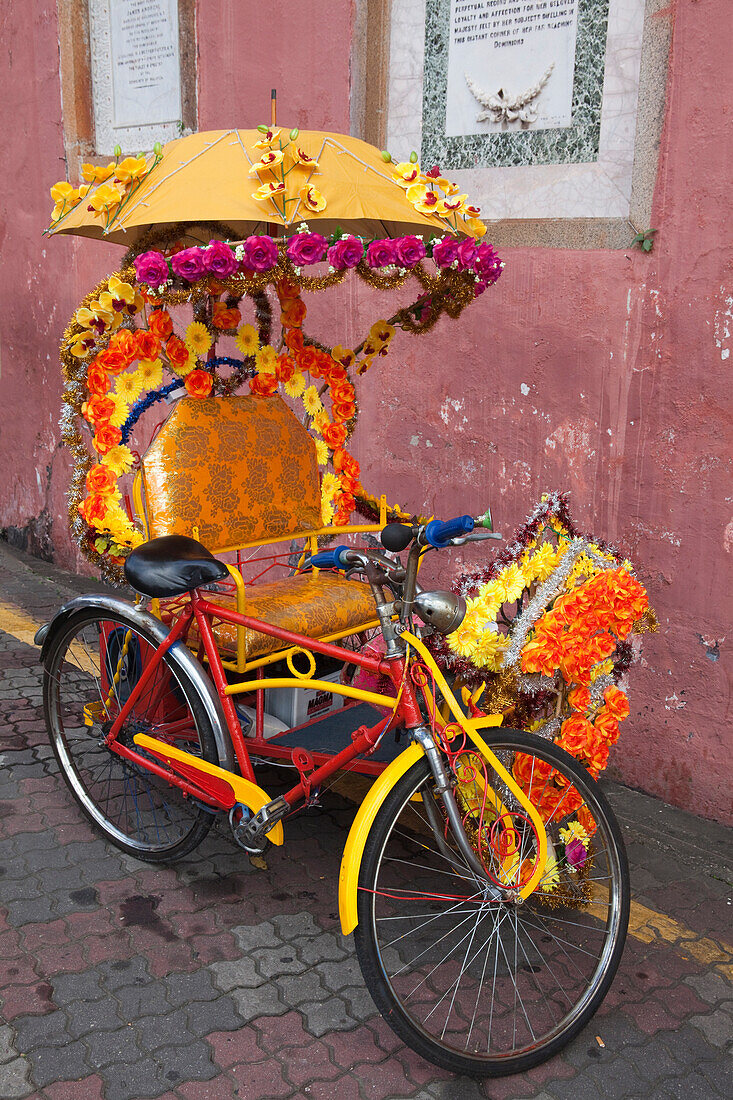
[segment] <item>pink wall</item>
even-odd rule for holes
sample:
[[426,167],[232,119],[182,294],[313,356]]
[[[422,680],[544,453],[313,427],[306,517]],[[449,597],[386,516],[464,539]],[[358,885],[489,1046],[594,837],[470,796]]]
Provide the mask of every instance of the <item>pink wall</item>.
[[[384,488],[401,503],[445,515],[493,504],[499,528],[510,533],[546,488],[570,489],[578,525],[623,544],[638,565],[660,618],[661,632],[645,639],[643,662],[632,680],[632,712],[614,752],[613,767],[626,781],[704,815],[732,821],[729,719],[730,638],[730,553],[733,548],[733,510],[730,505],[727,335],[731,326],[730,251],[724,221],[731,170],[730,143],[723,139],[730,68],[722,34],[730,0],[709,0],[704,6],[681,0],[676,6],[666,117],[652,222],[659,229],[653,253],[505,249],[505,276],[457,324],[445,323],[421,340],[398,335],[389,358],[373,368],[361,388],[361,418],[355,443],[367,487]],[[0,523],[22,527],[47,508],[57,561],[75,564],[63,517],[66,455],[58,450],[58,338],[78,300],[120,255],[113,247],[39,238],[49,210],[48,186],[63,174],[55,3],[38,1],[4,16],[4,96],[0,109],[8,182],[1,224],[0,347],[4,400],[0,413]],[[348,130],[351,5],[320,2],[256,4],[207,0],[198,19],[200,129],[253,125],[268,117],[270,86],[278,86],[279,118],[284,124]],[[333,332],[344,343],[384,312],[374,299],[350,287],[313,303],[314,334]],[[441,560],[445,578],[461,568],[456,555]]]

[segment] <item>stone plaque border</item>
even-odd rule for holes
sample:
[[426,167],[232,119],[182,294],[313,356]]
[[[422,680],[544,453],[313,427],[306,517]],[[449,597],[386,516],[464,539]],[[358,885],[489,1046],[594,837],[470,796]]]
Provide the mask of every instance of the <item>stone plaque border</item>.
[[486,166],[496,167],[590,162],[598,160],[609,0],[579,0],[572,105],[572,122],[569,127],[534,130],[511,130],[466,136],[447,136],[445,115],[450,31],[450,0],[426,0],[425,57],[421,164],[438,163],[445,171]]

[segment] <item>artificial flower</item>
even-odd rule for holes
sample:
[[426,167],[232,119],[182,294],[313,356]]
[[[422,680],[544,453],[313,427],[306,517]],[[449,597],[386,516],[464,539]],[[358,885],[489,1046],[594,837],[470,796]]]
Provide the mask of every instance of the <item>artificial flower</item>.
[[437,266],[441,268],[445,268],[450,267],[456,258],[457,253],[460,243],[459,239],[452,237],[445,237],[433,245],[432,253],[433,259]]
[[312,157],[301,149],[300,147],[296,147],[295,154],[295,163],[300,166],[304,166],[313,168],[318,166],[318,162],[317,159]]
[[259,373],[253,378],[249,380],[250,391],[257,396],[270,396],[276,392],[278,385],[276,374]]
[[259,185],[261,186],[250,196],[257,201],[264,201],[270,198],[274,198],[284,193],[285,189],[285,182],[270,182]]
[[439,194],[435,191],[428,189],[424,183],[415,183],[407,189],[406,193],[407,199],[411,202],[415,209],[422,213],[429,214],[433,214],[443,212],[443,203]]
[[276,365],[276,376],[279,382],[284,383],[289,382],[294,376],[296,369],[295,363],[287,353],[283,352],[277,356]]
[[169,279],[169,270],[168,263],[164,256],[159,251],[148,251],[136,257],[133,261],[138,281],[156,289]]
[[284,308],[281,313],[281,323],[285,328],[301,327],[306,315],[306,306],[300,298],[290,298],[285,300],[284,304]]
[[254,147],[260,149],[269,149],[272,144],[277,140],[281,131],[278,129],[270,128],[263,132],[263,136],[259,140],[254,143]]
[[132,453],[128,447],[120,444],[108,450],[101,460],[102,464],[110,469],[117,478],[130,471],[134,464],[134,459]]
[[[119,391],[119,379],[116,390],[109,395],[114,404],[114,409],[109,418],[109,423],[116,427],[121,428],[125,423],[129,414],[129,401]],[[130,375],[130,379],[133,383],[137,382],[134,375]],[[122,375],[120,380],[126,376]]]
[[128,157],[118,163],[114,169],[114,175],[115,179],[123,183],[129,183],[133,181],[141,179],[147,172],[147,166],[146,157]]
[[98,494],[94,493],[89,496],[78,505],[78,510],[87,523],[99,529],[104,520],[108,510],[111,498],[105,495]]
[[258,372],[262,374],[275,374],[277,367],[277,351],[270,345],[265,345],[256,352],[255,361]]
[[315,442],[316,457],[318,465],[324,466],[327,464],[329,456],[329,449],[326,443],[321,439],[317,439]]
[[266,170],[272,170],[282,163],[284,154],[281,150],[275,150],[271,149],[262,155],[260,161],[252,164],[249,170],[249,175],[253,175]]
[[331,266],[336,270],[341,270],[356,267],[363,257],[364,251],[362,240],[352,235],[345,235],[328,249],[328,259]]
[[153,360],[141,360],[135,373],[142,389],[150,390],[159,387],[162,383],[162,362],[160,358]]
[[120,429],[107,423],[103,423],[95,426],[95,433],[92,441],[95,448],[98,452],[103,455],[107,453],[113,448],[120,444],[122,436]]
[[242,250],[242,268],[262,272],[270,270],[278,263],[278,250],[275,242],[270,236],[250,236],[244,243]]
[[320,397],[315,386],[311,384],[304,392],[302,396],[303,404],[306,411],[311,417],[321,410],[323,407]]
[[283,387],[284,391],[289,397],[294,398],[300,397],[305,389],[305,379],[303,375],[300,371],[296,371],[290,381],[284,383]]
[[250,324],[244,324],[238,330],[235,339],[235,343],[244,356],[247,357],[255,353],[258,349],[260,345],[258,332],[254,326]]
[[109,422],[111,416],[115,409],[115,403],[112,397],[106,394],[93,394],[88,401],[83,402],[81,408],[82,414],[87,422],[95,426]]
[[605,704],[610,715],[618,721],[621,721],[628,717],[630,710],[627,695],[615,686],[611,686],[605,691],[604,696]]
[[185,368],[190,358],[190,350],[180,338],[175,335],[171,335],[166,342],[165,347],[165,353],[172,368],[180,373],[181,368]]
[[[139,395],[141,391],[141,382],[137,372],[132,373],[124,373],[119,376],[115,388],[116,395],[128,404],[132,403]],[[116,423],[113,419],[111,422]]]
[[411,186],[419,183],[423,177],[419,165],[408,161],[399,163],[393,166],[393,179],[402,187],[407,189]]
[[195,369],[186,375],[184,384],[187,392],[190,396],[201,398],[205,398],[209,396],[212,390],[213,383],[211,375],[206,371],[199,369]]
[[300,197],[306,209],[312,212],[321,212],[326,208],[327,202],[322,193],[312,185],[307,185],[300,190]]
[[230,246],[220,241],[211,241],[203,251],[203,257],[206,270],[219,279],[224,279],[237,272],[238,262]]
[[397,255],[397,261],[401,267],[411,269],[415,267],[417,263],[426,256],[426,249],[423,241],[418,236],[406,236],[396,240],[395,244]]
[[331,350],[331,356],[333,360],[342,366],[347,369],[352,366],[355,360],[355,354],[353,350],[345,348],[340,345],[335,345]]
[[92,467],[88,472],[86,478],[86,485],[87,489],[90,494],[110,495],[117,493],[116,477],[111,469],[106,465],[99,464]]
[[371,268],[381,268],[393,265],[397,262],[398,256],[396,244],[394,241],[387,239],[372,241],[367,248],[366,253],[366,259],[367,265]]
[[141,297],[130,284],[113,275],[108,282],[108,292],[111,297],[111,303],[114,309],[121,312],[123,309],[129,313],[135,313],[142,307],[142,301]]
[[100,216],[110,213],[121,201],[123,197],[123,192],[118,187],[104,183],[99,186],[89,197],[89,206],[96,216]]
[[68,347],[71,354],[78,358],[83,358],[89,355],[95,344],[95,339],[88,331],[79,333],[72,337]]
[[157,310],[150,313],[148,320],[148,329],[161,340],[165,340],[173,333],[173,324],[169,313],[164,310]]
[[188,325],[184,338],[185,345],[195,356],[203,356],[208,352],[212,344],[212,339],[208,330],[204,324],[196,320]]
[[212,313],[212,322],[213,326],[221,330],[227,330],[236,329],[241,321],[241,313],[239,309],[234,307],[228,307],[223,303],[214,301]]
[[113,161],[105,166],[96,166],[89,163],[82,164],[81,169],[81,176],[88,184],[96,184],[104,182],[114,175],[116,166]]
[[171,266],[174,274],[189,282],[194,282],[207,272],[203,253],[198,247],[190,247],[174,254],[171,258]]
[[160,352],[161,348],[161,343],[159,339],[155,334],[148,331],[139,329],[134,334],[135,357],[139,359],[152,360],[156,359]]
[[477,238],[481,238],[486,234],[487,228],[483,222],[477,218],[468,218],[465,223],[469,231]]
[[286,253],[291,262],[297,267],[318,263],[324,259],[328,246],[326,238],[317,233],[299,233],[289,239],[286,249]]

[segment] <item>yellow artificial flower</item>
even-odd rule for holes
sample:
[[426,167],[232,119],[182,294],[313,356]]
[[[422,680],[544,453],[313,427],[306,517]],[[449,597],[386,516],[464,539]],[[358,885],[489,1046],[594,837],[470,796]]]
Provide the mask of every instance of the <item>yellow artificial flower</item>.
[[260,149],[269,149],[272,144],[278,139],[281,131],[270,128],[263,135],[261,139],[254,143],[254,147]]
[[327,473],[323,475],[322,486],[322,497],[331,500],[339,490],[340,485],[338,477],[332,473]]
[[283,159],[283,152],[279,150],[270,150],[263,154],[259,162],[253,163],[250,168],[248,174],[253,175],[260,172],[273,169],[282,163]]
[[587,850],[590,843],[590,838],[587,832],[581,824],[577,821],[570,821],[565,828],[560,829],[559,834],[562,841],[566,845],[575,839],[579,840]]
[[468,218],[465,223],[470,232],[477,238],[483,237],[486,233],[486,226],[479,218]]
[[497,594],[503,596],[502,603],[511,603],[517,600],[521,595],[524,588],[524,578],[520,569],[515,562],[503,569],[496,580],[499,581]]
[[608,658],[603,661],[596,664],[591,670],[590,678],[592,684],[601,677],[609,675],[613,672],[613,662],[611,658]]
[[121,304],[124,303],[127,307],[134,306],[141,308],[137,304],[137,299],[142,303],[142,298],[129,283],[125,282],[115,275],[110,277],[108,284],[108,291],[116,308],[120,308],[117,303]]
[[[329,456],[329,449],[326,443],[321,439],[317,439],[315,442],[316,456],[318,465],[324,466],[327,464]],[[287,385],[285,388],[287,393]]]
[[116,164],[112,162],[105,166],[96,166],[89,163],[82,164],[81,171],[82,178],[90,184],[103,183],[115,174]]
[[149,390],[154,389],[161,385],[162,381],[162,362],[159,357],[155,360],[140,360],[135,375],[139,380],[141,389]]
[[370,329],[370,339],[376,346],[378,350],[383,347],[388,346],[395,334],[395,327],[387,321],[379,320],[372,325]]
[[559,870],[556,858],[549,851],[544,870],[539,884],[541,891],[547,893],[552,891],[559,882]]
[[78,358],[83,358],[90,354],[95,345],[95,341],[88,331],[77,334],[72,338],[67,346],[72,355]]
[[85,329],[93,329],[100,335],[116,328],[121,320],[120,314],[110,308],[104,308],[99,301],[93,301],[89,307],[81,307],[76,311],[75,318],[78,325]]
[[402,187],[406,189],[413,185],[421,182],[424,178],[422,175],[419,164],[407,161],[399,163],[393,166],[393,179]]
[[[454,196],[460,192],[460,186],[450,181],[443,177],[438,177],[433,180],[434,184],[441,188],[446,196]],[[465,199],[467,196],[463,196]]]
[[462,212],[463,207],[468,196],[465,194],[452,194],[446,195],[442,202],[442,207],[445,212],[449,214]]
[[263,201],[269,198],[273,198],[284,193],[285,189],[285,182],[270,182],[261,185],[256,192],[252,193],[251,197],[257,201]]
[[186,362],[181,365],[175,365],[171,364],[171,370],[179,377],[184,377],[192,371],[200,366],[197,356],[188,348],[188,358]]
[[474,663],[480,666],[486,666],[494,661],[501,647],[500,636],[498,629],[489,629],[482,630],[479,634],[473,656]]
[[468,624],[464,621],[460,627],[455,631],[447,635],[446,640],[450,649],[459,656],[471,658],[476,649],[479,641],[480,629],[474,624]]
[[559,559],[557,553],[550,543],[545,543],[540,548],[532,557],[532,567],[534,574],[534,578],[541,583],[548,579],[557,566]]
[[117,380],[115,388],[115,393],[123,400],[130,404],[138,397],[141,391],[141,387],[140,380],[137,376],[136,372],[127,372],[120,375]]
[[353,350],[344,347],[340,345],[336,345],[331,350],[331,358],[336,362],[341,365],[347,370],[352,366],[356,358]]
[[122,183],[128,183],[142,178],[147,172],[147,162],[145,157],[127,157],[116,165],[114,169],[114,177]]
[[212,338],[208,330],[204,324],[195,320],[189,324],[186,330],[184,338],[184,342],[189,351],[193,353],[197,356],[202,356],[208,352],[212,344]]
[[96,216],[104,215],[121,202],[124,193],[118,187],[104,183],[97,188],[90,197],[89,203],[93,210]]
[[416,183],[409,187],[406,193],[408,201],[410,201],[416,210],[422,213],[429,214],[444,213],[443,201],[438,192],[431,190],[423,183]]
[[257,351],[255,359],[257,369],[260,374],[273,374],[276,372],[277,360],[277,353],[271,345],[265,345]]
[[317,432],[322,433],[323,431],[331,422],[325,410],[322,408],[313,415],[312,420],[311,428]]
[[318,161],[304,152],[301,148],[297,147],[295,153],[295,164],[301,166],[309,167],[313,168],[318,167]]
[[303,393],[305,389],[305,379],[301,371],[296,371],[291,380],[283,384],[283,388],[285,392],[289,397],[294,398],[300,397]]
[[321,498],[321,516],[323,527],[329,526],[334,516],[335,510],[332,499]]
[[304,407],[307,413],[312,417],[322,410],[323,406],[319,395],[315,385],[310,385],[303,393],[302,398]]
[[[121,393],[112,390],[107,396],[114,403],[115,408],[109,418],[109,422],[115,427],[120,428],[125,422],[129,414],[129,403]],[[130,379],[134,380],[134,375],[130,375]]]
[[54,207],[52,213],[52,221],[55,222],[59,220],[63,214],[76,205],[82,196],[79,189],[74,189],[67,181],[59,181],[50,190],[51,197],[54,201]]
[[119,477],[131,470],[134,464],[134,459],[132,453],[128,447],[122,444],[118,444],[101,457],[101,463],[111,469],[114,474]]
[[307,185],[300,190],[300,197],[306,209],[312,212],[322,212],[326,207],[327,203],[325,198],[321,192],[311,185]]
[[255,354],[259,347],[259,336],[255,327],[250,324],[244,324],[238,330],[235,339],[235,343],[244,356],[249,356]]

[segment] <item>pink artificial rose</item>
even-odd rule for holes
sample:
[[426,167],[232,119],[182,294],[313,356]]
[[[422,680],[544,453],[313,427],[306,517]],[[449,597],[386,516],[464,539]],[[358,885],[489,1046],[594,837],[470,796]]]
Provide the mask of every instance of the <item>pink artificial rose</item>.
[[328,259],[331,266],[337,270],[356,267],[363,257],[363,243],[353,235],[349,235],[332,245],[328,251]]
[[327,239],[319,233],[300,233],[290,238],[286,250],[288,257],[294,265],[300,267],[321,262],[326,254],[327,247]]
[[565,846],[565,855],[570,865],[576,868],[582,868],[585,864],[587,856],[586,850],[582,842],[578,839],[574,838]]
[[202,250],[197,247],[190,247],[173,255],[171,263],[174,274],[190,282],[194,282],[207,272]]
[[382,268],[397,263],[397,251],[395,246],[395,242],[389,239],[383,239],[371,242],[367,248],[366,255],[366,262],[370,268]]
[[466,238],[459,243],[455,257],[458,262],[458,270],[467,270],[472,266],[477,252],[477,247],[474,240],[470,238]]
[[410,269],[415,267],[418,262],[426,256],[426,249],[422,240],[416,236],[406,236],[399,239],[395,242],[399,266]]
[[473,265],[475,271],[488,286],[497,280],[501,273],[501,262],[494,248],[489,243],[483,243],[478,246],[476,256]]
[[224,279],[236,272],[238,268],[238,262],[230,246],[220,241],[212,241],[203,253],[206,270],[217,278]]
[[163,255],[157,251],[148,251],[136,257],[133,262],[135,267],[138,282],[144,283],[154,289],[166,282],[169,277],[168,263]]
[[435,262],[438,267],[445,268],[450,267],[453,262],[456,258],[458,249],[460,242],[457,238],[446,237],[436,243],[433,247],[432,255]]
[[268,236],[250,236],[244,243],[242,264],[243,268],[260,272],[269,270],[276,266],[278,259],[277,244]]

